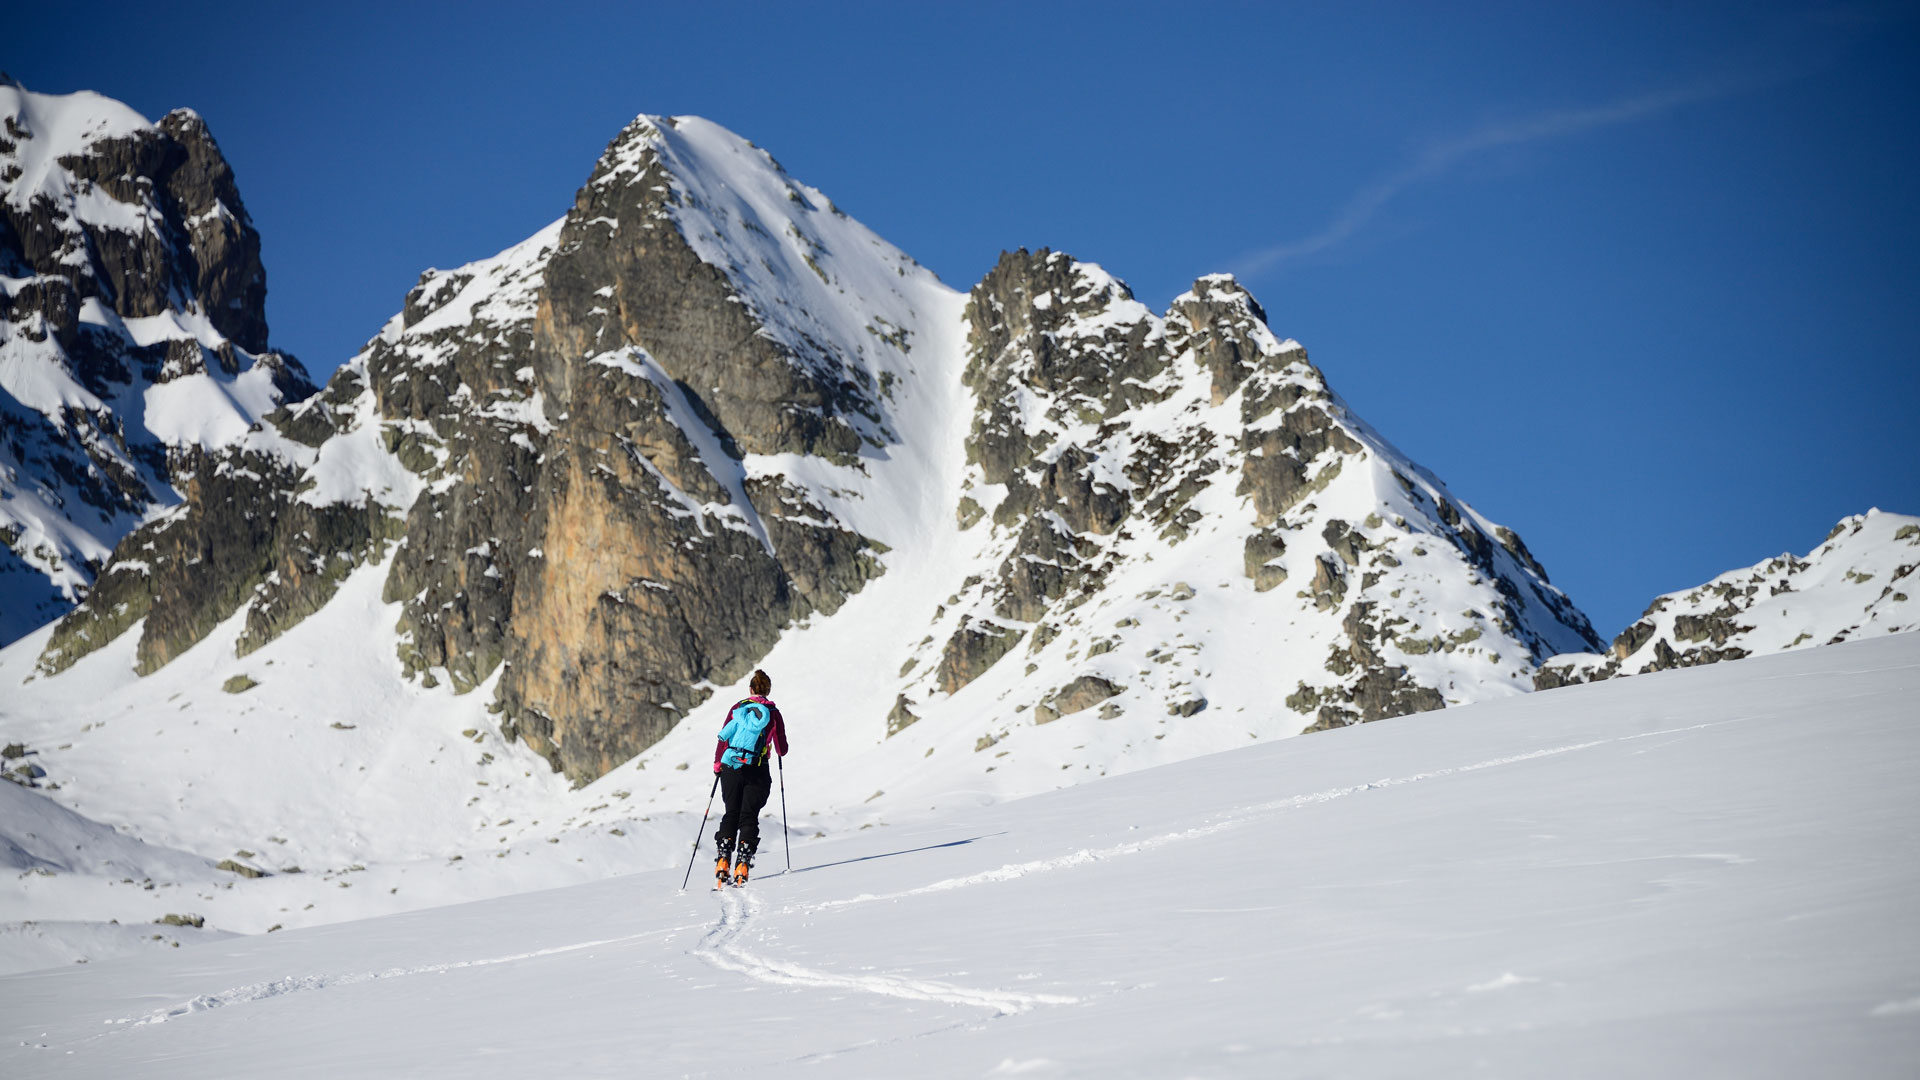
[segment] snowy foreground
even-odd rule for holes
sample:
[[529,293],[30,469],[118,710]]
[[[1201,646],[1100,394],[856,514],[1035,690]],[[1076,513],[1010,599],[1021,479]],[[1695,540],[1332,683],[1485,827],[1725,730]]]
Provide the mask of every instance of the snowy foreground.
[[1577,687],[1248,747],[925,822],[799,845],[786,875],[776,840],[762,877],[742,892],[680,891],[678,869],[433,909],[0,978],[0,1073],[10,1076],[714,1076],[739,1074],[830,1076],[1913,1076],[1920,1068],[1920,888],[1913,777],[1920,766],[1920,635],[1907,635]]

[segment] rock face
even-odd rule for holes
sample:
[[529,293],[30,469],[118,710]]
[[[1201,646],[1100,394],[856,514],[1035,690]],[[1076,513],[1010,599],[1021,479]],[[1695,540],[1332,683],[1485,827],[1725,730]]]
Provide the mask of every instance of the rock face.
[[227,444],[283,400],[298,400],[314,391],[301,366],[289,356],[268,350],[261,246],[228,166],[200,117],[182,109],[151,125],[124,106],[88,93],[49,97],[0,81],[0,445],[0,645],[55,617],[89,594],[111,548],[147,515],[181,501],[189,477],[202,475],[207,453]]
[[1640,619],[1617,635],[1606,653],[1576,653],[1550,658],[1534,678],[1541,689],[1676,668],[1920,629],[1920,583],[1913,575],[1920,562],[1920,517],[1872,511],[1839,521],[1822,544],[1802,558],[1787,552],[1751,567],[1727,572],[1700,586],[1656,598]]
[[[522,735],[577,778],[595,778],[657,740],[708,693],[697,686],[736,682],[773,646],[782,629],[817,611],[829,615],[881,569],[872,546],[781,474],[743,468],[744,456],[796,455],[852,465],[863,448],[882,445],[885,420],[876,377],[826,325],[776,316],[758,297],[778,294],[781,282],[758,280],[743,266],[705,262],[696,247],[710,218],[753,223],[748,237],[787,236],[783,254],[823,247],[809,195],[788,184],[771,208],[698,183],[699,171],[683,165],[674,125],[643,119],[628,127],[602,157],[560,229],[535,324],[544,346],[534,382],[565,419],[546,439],[536,490],[543,494],[531,546],[543,553],[517,573],[500,701]],[[734,139],[702,124],[692,138]]]
[[1195,753],[1247,739],[1370,720],[1527,688],[1539,657],[1599,643],[1514,533],[1482,519],[1348,412],[1297,343],[1275,337],[1259,304],[1230,276],[1206,276],[1157,316],[1101,268],[1047,250],[1008,253],[969,295],[955,293],[745,141],[699,118],[637,118],[608,145],[562,219],[489,260],[424,274],[386,326],[312,397],[266,410],[255,429],[181,459],[181,505],[126,536],[89,598],[57,627],[39,662],[50,676],[137,625],[139,668],[151,672],[226,624],[235,653],[256,648],[324,609],[349,574],[383,574],[387,629],[397,624],[396,675],[443,693],[483,692],[499,725],[577,781],[590,781],[666,739],[683,739],[682,719],[794,641],[834,694],[837,731],[888,747],[950,740],[1018,759],[1020,725],[1070,739],[1086,724],[1121,734],[1075,757],[1089,770],[1134,743]]

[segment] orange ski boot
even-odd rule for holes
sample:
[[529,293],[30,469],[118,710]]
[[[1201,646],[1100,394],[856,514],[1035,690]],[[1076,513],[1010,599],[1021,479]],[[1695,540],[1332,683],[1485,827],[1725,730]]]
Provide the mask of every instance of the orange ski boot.
[[716,863],[716,889],[724,888],[731,882],[733,871],[729,861],[732,850],[732,844],[722,843],[719,847],[719,851]]

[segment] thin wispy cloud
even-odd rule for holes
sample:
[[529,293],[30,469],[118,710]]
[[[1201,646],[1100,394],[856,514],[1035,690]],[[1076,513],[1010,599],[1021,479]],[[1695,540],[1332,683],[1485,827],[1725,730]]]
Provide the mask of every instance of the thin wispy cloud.
[[1430,146],[1401,169],[1359,190],[1324,228],[1310,235],[1249,253],[1237,260],[1235,271],[1244,277],[1286,262],[1333,248],[1355,236],[1390,202],[1409,188],[1443,175],[1467,159],[1499,149],[1557,139],[1652,118],[1689,105],[1728,98],[1773,85],[1803,73],[1803,69],[1775,69],[1636,95],[1593,107],[1554,110],[1514,121],[1493,124]]

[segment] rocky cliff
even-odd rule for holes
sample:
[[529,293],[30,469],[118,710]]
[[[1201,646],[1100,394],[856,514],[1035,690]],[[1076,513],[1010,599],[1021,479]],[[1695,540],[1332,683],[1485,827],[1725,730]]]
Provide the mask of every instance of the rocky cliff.
[[38,667],[48,677],[137,626],[137,666],[152,672],[232,618],[231,648],[242,655],[300,625],[353,573],[379,573],[397,626],[396,674],[451,694],[480,690],[500,728],[582,783],[639,756],[701,752],[683,720],[772,656],[832,707],[831,740],[924,751],[960,740],[993,772],[1029,738],[1078,738],[1102,768],[1524,691],[1542,657],[1600,643],[1513,532],[1485,520],[1350,413],[1299,345],[1274,335],[1259,304],[1230,276],[1206,277],[1157,315],[1101,268],[1052,251],[1008,253],[968,295],[954,292],[741,138],[698,118],[639,118],[613,139],[560,221],[490,260],[423,275],[392,320],[313,397],[267,415],[258,429],[194,460],[183,505],[127,536],[93,594],[49,638]]
[[[1035,709],[1055,716],[1094,704],[1186,717],[1209,707],[1203,688],[1223,658],[1249,668],[1310,728],[1332,727],[1439,707],[1524,683],[1535,662],[1566,644],[1594,640],[1585,619],[1550,582],[1515,534],[1481,519],[1349,413],[1298,344],[1275,337],[1259,304],[1230,276],[1205,277],[1157,317],[1103,270],[1053,251],[1005,254],[968,300],[966,380],[975,402],[957,524],[986,530],[991,571],[968,579],[947,608],[953,625],[922,694],[954,693],[1018,647],[1031,670],[1053,667],[1072,681],[1042,691]],[[1217,591],[1238,579],[1249,594],[1238,606],[1240,640],[1159,640],[1130,617],[1103,614],[1127,595],[1114,585],[1155,563],[1185,565]],[[1196,587],[1165,570],[1154,594],[1171,612],[1197,606]]]
[[613,141],[564,219],[489,261],[423,276],[397,316],[311,400],[272,415],[264,427],[208,462],[183,509],[139,531],[123,545],[127,565],[55,633],[40,667],[56,672],[143,618],[139,665],[151,671],[244,607],[243,648],[258,646],[324,603],[349,569],[393,555],[386,588],[405,634],[400,659],[407,673],[466,692],[499,675],[495,695],[508,729],[576,778],[593,778],[646,747],[720,684],[737,681],[795,620],[832,611],[881,569],[875,544],[825,510],[807,486],[788,480],[782,458],[852,470],[890,441],[886,391],[910,345],[908,288],[937,287],[928,273],[889,248],[879,252],[885,276],[863,263],[842,267],[829,244],[870,263],[882,243],[745,142],[704,122],[640,119]]
[[1534,678],[1539,689],[1710,663],[1920,629],[1920,582],[1912,576],[1920,564],[1920,518],[1872,510],[1841,520],[1820,545],[1803,557],[1785,553],[1749,567],[1727,572],[1702,585],[1655,598],[1642,617],[1615,637],[1605,654],[1584,652],[1550,658]]
[[229,167],[200,117],[180,109],[153,125],[120,104],[92,94],[40,95],[0,80],[0,404],[0,644],[54,618],[88,595],[115,544],[143,519],[182,500],[212,451],[241,436],[264,412],[313,392],[305,373],[293,358],[269,350],[260,244]]

